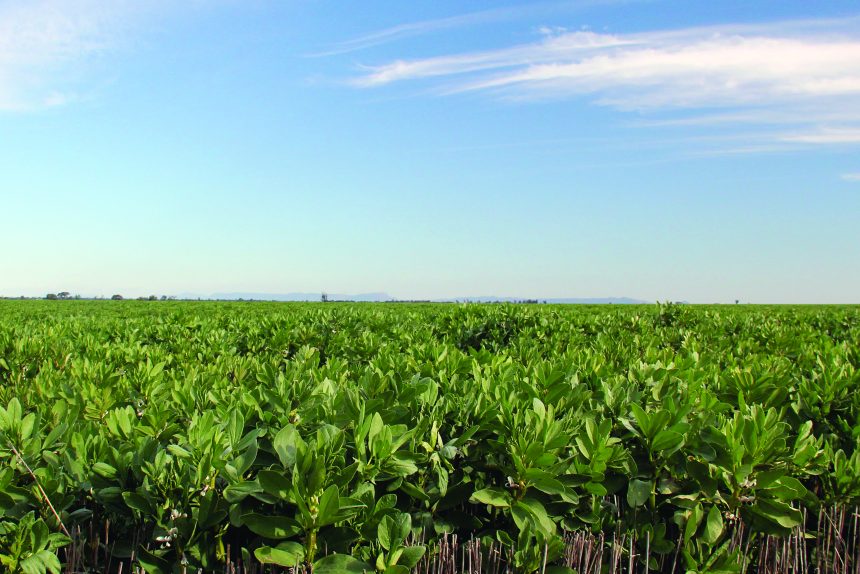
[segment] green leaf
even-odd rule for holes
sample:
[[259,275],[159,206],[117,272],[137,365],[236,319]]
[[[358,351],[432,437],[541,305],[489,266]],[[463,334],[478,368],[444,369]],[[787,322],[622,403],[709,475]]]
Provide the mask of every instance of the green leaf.
[[646,439],[651,439],[654,434],[654,429],[652,429],[651,420],[649,416],[642,407],[633,402],[630,406],[638,425]]
[[545,419],[547,412],[544,403],[537,398],[533,398],[532,403],[532,407],[533,411],[537,414],[540,419],[541,420]]
[[263,491],[270,495],[285,501],[291,501],[292,482],[281,472],[269,470],[262,470],[257,475],[257,480]]
[[170,574],[170,566],[168,562],[154,553],[147,551],[144,547],[139,547],[137,554],[137,561],[144,569],[149,574]]
[[93,472],[100,476],[108,479],[112,479],[116,478],[118,473],[117,469],[110,465],[106,463],[102,462],[96,462],[92,467]]
[[542,477],[531,481],[533,487],[538,490],[547,494],[561,495],[566,494],[567,490],[561,482],[555,479],[547,477]]
[[394,521],[392,517],[387,515],[380,522],[377,528],[377,538],[380,544],[386,551],[391,549],[392,543],[392,532],[394,528]]
[[704,515],[704,513],[701,504],[696,504],[691,510],[685,525],[684,537],[685,543],[690,541],[694,536],[697,529]]
[[253,513],[242,516],[242,522],[253,532],[265,538],[274,539],[285,539],[296,535],[302,532],[302,528],[296,520],[287,517],[275,516],[267,516]]
[[680,448],[684,440],[684,436],[674,431],[664,429],[658,432],[651,445],[651,450],[655,452],[666,451],[674,451]]
[[150,514],[153,510],[151,505],[145,497],[135,492],[123,492],[122,496],[125,502],[128,507],[139,512],[144,515]]
[[34,426],[36,419],[36,414],[31,412],[22,419],[21,423],[20,432],[20,436],[22,440],[26,440],[31,436]]
[[255,556],[262,564],[273,564],[286,567],[294,567],[300,564],[304,561],[305,555],[304,547],[299,543],[290,541],[280,543],[277,547],[262,546],[254,551]]
[[185,459],[191,458],[192,454],[187,450],[180,446],[175,444],[171,444],[167,446],[167,451],[178,458]]
[[253,481],[244,481],[233,484],[225,488],[223,493],[226,501],[232,504],[240,502],[250,495],[258,493],[262,491],[261,485],[255,480]]
[[788,476],[783,476],[773,481],[774,482],[762,489],[766,493],[774,498],[787,502],[803,498],[808,492],[801,482],[795,478]]
[[280,461],[283,467],[287,469],[292,469],[295,464],[298,450],[305,443],[293,425],[287,425],[276,435],[273,441],[273,446]]
[[709,511],[705,522],[705,526],[701,538],[705,542],[710,545],[712,545],[718,541],[723,531],[723,521],[721,512],[715,504]]
[[395,452],[385,461],[385,470],[390,472],[398,476],[405,477],[414,474],[419,470],[413,459],[415,455],[411,453],[401,452]]
[[536,499],[524,498],[514,503],[514,509],[524,509],[532,519],[532,523],[541,530],[544,535],[548,537],[554,534],[556,529],[556,525],[551,519],[542,503]]
[[319,560],[314,563],[313,570],[315,574],[355,574],[370,573],[375,570],[372,566],[368,564],[350,556],[342,554],[332,554]]
[[426,546],[409,546],[404,548],[397,563],[411,569],[415,567],[426,552]]
[[43,574],[47,571],[53,574],[60,574],[61,569],[61,565],[56,555],[46,550],[40,550],[23,559],[19,564],[21,571],[25,574]]
[[400,513],[396,515],[387,515],[381,520],[377,529],[377,537],[382,547],[386,550],[391,550],[401,544],[407,537],[411,530],[411,516],[407,513]]
[[631,479],[628,486],[627,501],[628,505],[632,508],[643,506],[650,498],[653,488],[653,483],[650,481],[645,481],[638,479]]
[[492,506],[494,507],[505,508],[510,506],[513,499],[511,495],[503,489],[495,487],[488,487],[474,492],[470,498],[470,501],[474,503],[480,503]]
[[800,511],[785,503],[776,500],[758,499],[756,503],[751,509],[761,515],[784,528],[789,529],[799,526],[802,522],[802,515]]
[[430,500],[429,496],[419,487],[407,481],[403,481],[400,486],[400,490],[401,490],[411,497],[419,500],[426,501]]
[[326,489],[319,500],[319,507],[317,521],[317,526],[323,526],[336,522],[339,509],[339,495],[338,488],[333,485]]

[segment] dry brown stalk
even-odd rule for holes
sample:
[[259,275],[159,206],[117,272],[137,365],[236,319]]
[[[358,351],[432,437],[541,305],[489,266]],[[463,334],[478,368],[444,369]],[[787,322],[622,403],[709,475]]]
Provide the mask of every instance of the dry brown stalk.
[[26,469],[34,481],[41,495],[59,524],[60,528],[67,537],[71,539],[71,535],[62,521],[60,517],[33,471],[24,459],[13,443],[7,439],[8,444],[18,460]]

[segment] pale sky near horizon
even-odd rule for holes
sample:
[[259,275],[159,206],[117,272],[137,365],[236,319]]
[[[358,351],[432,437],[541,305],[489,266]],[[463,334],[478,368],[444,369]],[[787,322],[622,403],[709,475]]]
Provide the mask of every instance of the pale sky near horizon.
[[856,2],[596,0],[521,2],[371,2],[232,0],[0,0],[0,296],[37,296],[59,291],[102,296],[232,292],[386,292],[401,299],[491,295],[541,298],[626,296],[650,301],[860,303],[860,6]]

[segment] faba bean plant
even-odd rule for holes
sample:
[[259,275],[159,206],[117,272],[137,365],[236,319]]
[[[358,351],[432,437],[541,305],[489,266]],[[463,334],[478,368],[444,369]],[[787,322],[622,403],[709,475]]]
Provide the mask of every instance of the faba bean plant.
[[[609,306],[81,301],[0,301],[0,569],[8,572],[115,571],[120,564],[152,573],[224,571],[225,563],[307,569],[323,574],[370,572],[405,574],[433,556],[443,536],[482,540],[505,549],[506,568],[516,572],[563,571],[566,534],[631,534],[625,557],[635,570],[704,572],[749,570],[760,539],[789,535],[825,507],[857,505],[860,494],[860,311],[857,307]],[[740,528],[749,533],[746,544],[731,543]]]

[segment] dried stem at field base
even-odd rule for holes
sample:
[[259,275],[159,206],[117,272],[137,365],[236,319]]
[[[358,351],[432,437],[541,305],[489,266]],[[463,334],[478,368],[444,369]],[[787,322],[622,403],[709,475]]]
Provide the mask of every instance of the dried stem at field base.
[[[727,534],[730,554],[735,553],[740,573],[755,572],[759,574],[860,574],[860,510],[836,505],[816,513],[804,512],[804,522],[784,537],[761,536],[739,520]],[[581,574],[643,574],[659,572],[677,572],[680,565],[679,555],[684,535],[679,536],[673,555],[659,555],[657,570],[650,569],[650,552],[653,546],[649,532],[641,549],[646,562],[643,568],[636,568],[638,544],[635,535],[618,530],[609,537],[603,533],[567,532],[563,534],[564,548],[558,564],[572,569]],[[456,535],[445,534],[431,546],[413,570],[413,574],[512,574],[514,570],[512,550],[494,541],[484,545],[479,538],[472,537],[464,541]],[[109,568],[106,561],[101,564],[83,564],[88,559],[93,558],[92,545],[78,526],[66,553],[65,574],[75,574],[86,571],[103,571],[110,574],[144,574],[132,561],[107,557],[115,566]],[[252,562],[244,563],[231,548],[223,570],[223,574],[313,574],[309,567],[284,568]],[[544,546],[538,573],[548,569],[548,546]],[[409,538],[409,545],[424,545],[424,533]],[[117,540],[117,534],[105,525],[104,540]],[[90,530],[93,538],[101,529],[92,524]],[[808,530],[818,535],[807,538]]]
[[26,469],[34,481],[41,495],[58,522],[59,525],[64,534],[71,539],[71,535],[62,521],[59,515],[56,511],[47,494],[44,490],[35,474],[12,442],[7,439],[8,444],[18,460]]

